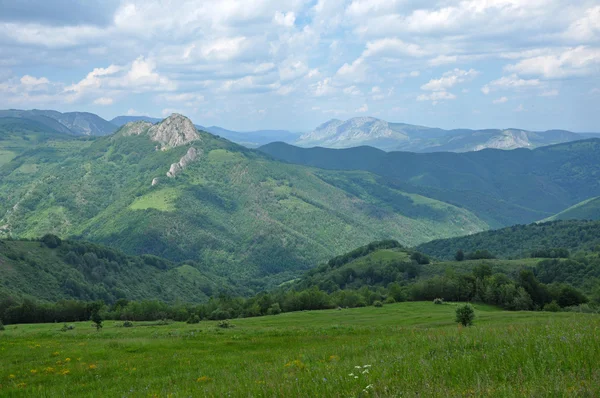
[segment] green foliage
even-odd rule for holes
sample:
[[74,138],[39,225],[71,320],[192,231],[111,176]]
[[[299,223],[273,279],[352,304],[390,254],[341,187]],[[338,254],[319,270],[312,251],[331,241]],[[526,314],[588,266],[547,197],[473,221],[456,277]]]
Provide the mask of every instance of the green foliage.
[[418,264],[421,265],[425,265],[430,263],[430,260],[428,256],[418,252],[413,252],[410,258]]
[[125,321],[124,323],[123,321],[122,327],[129,328],[134,326],[133,322],[129,321]]
[[475,312],[473,306],[470,304],[465,304],[457,307],[455,314],[456,316],[455,321],[461,324],[466,327],[472,325],[475,318]]
[[0,331],[4,331],[5,329],[5,327],[1,319],[0,320]]
[[433,300],[433,304],[440,305],[444,304],[444,300],[440,298],[436,298]]
[[460,249],[456,252],[455,256],[455,260],[461,262],[459,261],[463,261],[465,259],[465,255],[462,249]]
[[58,247],[61,245],[62,241],[60,238],[55,235],[51,234],[46,234],[41,238],[41,242],[47,246],[48,248],[53,249]]
[[235,326],[228,321],[230,320],[222,320],[217,323],[217,327],[225,329],[233,328]]
[[70,331],[75,329],[74,325],[69,325],[66,323],[64,323],[62,329],[61,327],[60,331],[65,332]]
[[194,314],[190,316],[186,322],[189,324],[196,324],[200,323],[201,319],[200,318],[197,314]]
[[573,206],[553,216],[546,219],[545,221],[570,220],[600,220],[600,197],[593,197],[595,198],[588,199]]
[[561,310],[561,306],[558,304],[556,300],[551,301],[553,302],[548,303],[543,307],[543,311],[552,312],[558,312]]
[[374,301],[373,304],[374,307],[383,307],[383,303],[381,301],[377,300],[378,301]]
[[101,310],[97,309],[93,311],[90,319],[93,323],[97,331],[101,330],[103,326],[103,319],[101,315],[100,316],[100,311]]

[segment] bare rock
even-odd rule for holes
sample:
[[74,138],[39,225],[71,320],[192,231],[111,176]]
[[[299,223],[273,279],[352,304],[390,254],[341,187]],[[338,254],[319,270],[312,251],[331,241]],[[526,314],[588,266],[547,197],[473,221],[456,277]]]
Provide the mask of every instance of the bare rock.
[[151,186],[154,186],[158,184],[159,182],[159,178],[154,178],[152,181]]
[[173,163],[170,168],[171,169],[167,172],[167,176],[171,178],[175,177],[178,173],[185,169],[189,164],[197,160],[198,157],[202,154],[201,150],[197,150],[196,148],[192,147],[188,149],[186,154],[182,157],[178,163]]
[[148,134],[152,140],[160,143],[163,150],[188,144],[192,142],[202,140],[191,120],[184,116],[179,114],[173,114],[161,122],[154,125],[148,129]]

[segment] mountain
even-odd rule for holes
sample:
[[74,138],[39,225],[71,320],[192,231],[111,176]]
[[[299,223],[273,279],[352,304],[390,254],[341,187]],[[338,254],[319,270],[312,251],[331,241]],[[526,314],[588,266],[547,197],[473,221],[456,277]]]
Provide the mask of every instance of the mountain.
[[597,251],[600,247],[600,221],[579,221],[569,220],[544,223],[536,223],[528,225],[518,225],[497,230],[487,231],[467,236],[449,239],[436,240],[419,245],[414,249],[443,260],[452,260],[459,249],[465,252],[474,252],[478,250],[487,250],[496,257],[503,258],[519,258],[528,257],[535,251],[562,248],[575,252],[580,251]]
[[600,195],[600,139],[591,139],[544,147],[532,150],[518,149],[509,151],[492,149],[462,153],[426,153],[388,152],[368,147],[360,147],[347,149],[301,148],[282,143],[267,144],[259,149],[274,158],[292,163],[334,170],[362,170],[372,172],[384,178],[387,183],[403,191],[425,196],[468,209],[494,228],[515,224],[531,223],[553,215],[588,198]]
[[127,124],[111,136],[69,141],[69,146],[41,146],[25,152],[0,167],[0,235],[33,238],[49,233],[109,245],[132,255],[153,254],[176,262],[193,260],[205,265],[216,274],[257,289],[296,277],[303,270],[318,262],[370,241],[393,238],[406,245],[413,245],[433,239],[468,234],[488,229],[489,225],[467,210],[421,195],[403,191],[383,178],[365,171],[340,171],[322,170],[280,162],[261,152],[249,149],[195,128],[190,120],[180,115],[173,115],[157,124],[142,121]]
[[570,220],[600,220],[600,197],[593,197],[595,198],[588,199],[573,206],[559,213],[544,220],[545,221]]
[[154,124],[160,122],[162,119],[145,116],[118,116],[110,120],[110,123],[118,127],[121,127],[126,124],[131,122],[144,121]]
[[261,130],[244,132],[240,132],[229,130],[216,126],[207,127],[205,128],[198,126],[200,128],[215,135],[217,135],[231,141],[250,148],[255,148],[269,143],[278,141],[291,143],[298,139],[299,134],[294,133],[284,130]]
[[334,119],[319,126],[313,131],[302,135],[294,144],[304,147],[348,148],[367,145],[387,151],[440,152],[463,152],[476,151],[488,148],[502,149],[531,148],[590,138],[592,136],[560,130],[552,130],[544,132],[534,132],[517,129],[497,129],[475,130],[466,129],[448,130],[398,123],[391,123],[371,117],[359,117],[345,121]]
[[209,296],[223,292],[243,294],[245,290],[233,290],[226,280],[212,275],[197,264],[192,262],[178,264],[153,256],[129,256],[117,250],[85,242],[69,241],[56,242],[49,246],[38,240],[30,241],[0,240],[0,301],[5,298],[31,297],[48,301],[55,301],[66,299],[114,301],[121,298],[132,300],[150,300],[195,302],[206,301]]
[[10,110],[0,110],[0,118],[7,117],[18,118],[38,121],[54,131],[59,131],[68,134],[94,136],[100,136],[112,134],[118,127],[94,114],[85,112],[74,112],[62,113],[51,110]]

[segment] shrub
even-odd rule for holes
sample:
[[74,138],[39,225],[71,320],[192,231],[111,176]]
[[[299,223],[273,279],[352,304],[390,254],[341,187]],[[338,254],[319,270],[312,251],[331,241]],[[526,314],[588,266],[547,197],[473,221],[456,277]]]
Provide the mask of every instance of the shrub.
[[156,322],[156,325],[161,326],[163,326],[171,324],[171,323],[172,322],[167,319],[161,319]]
[[465,259],[465,255],[463,250],[461,249],[459,249],[455,255],[455,260],[460,262],[464,260]]
[[5,327],[1,319],[0,322],[0,331],[4,331],[5,329]]
[[554,300],[550,303],[548,303],[543,307],[543,311],[552,312],[559,312],[561,309],[560,305],[558,304],[556,300]]
[[103,320],[99,312],[99,310],[95,310],[92,314],[91,319],[97,331],[99,331],[101,330],[103,326],[102,321],[103,323]]
[[385,301],[386,304],[391,304],[396,303],[396,301],[393,296],[388,296]]
[[225,329],[232,328],[235,326],[228,321],[230,320],[221,320],[223,321],[219,321],[217,325],[219,328],[223,328]]
[[132,322],[130,321],[125,321],[122,326],[127,328],[132,327],[134,326]]
[[282,311],[280,306],[279,303],[274,303],[268,308],[267,313],[269,315],[277,315],[281,313]]
[[383,305],[383,303],[381,301],[377,300],[378,301],[374,301],[373,306],[376,307],[382,307]]
[[62,243],[61,239],[57,236],[52,234],[45,234],[41,239],[41,240],[47,247],[52,249],[55,248],[59,247]]
[[200,323],[200,317],[196,314],[192,315],[191,315],[186,322],[189,324],[196,324]]
[[72,325],[67,325],[67,323],[64,323],[63,327],[59,330],[63,332],[64,332],[72,330],[74,330],[75,327]]
[[464,326],[468,326],[472,325],[475,317],[474,307],[470,304],[460,305],[456,310],[456,322],[461,324]]
[[444,304],[444,300],[441,298],[435,298],[433,301],[433,303],[437,305],[441,305]]

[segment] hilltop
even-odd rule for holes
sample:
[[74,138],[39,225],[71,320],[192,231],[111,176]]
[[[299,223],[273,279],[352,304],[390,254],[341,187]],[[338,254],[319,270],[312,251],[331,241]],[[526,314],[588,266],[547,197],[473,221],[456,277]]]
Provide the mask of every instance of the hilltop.
[[265,283],[279,283],[294,277],[315,263],[370,241],[393,238],[406,245],[413,245],[433,239],[482,231],[490,226],[469,211],[422,195],[404,192],[371,173],[330,171],[282,163],[260,152],[251,150],[195,128],[190,120],[180,115],[173,115],[157,124],[142,121],[126,124],[113,135],[94,139],[69,141],[70,147],[44,145],[23,153],[0,167],[0,235],[34,239],[47,233],[106,244],[130,254],[154,254],[176,262],[190,260],[201,262],[217,274],[259,289]]
[[559,213],[542,221],[572,220],[600,220],[600,197],[594,197],[581,202]]

